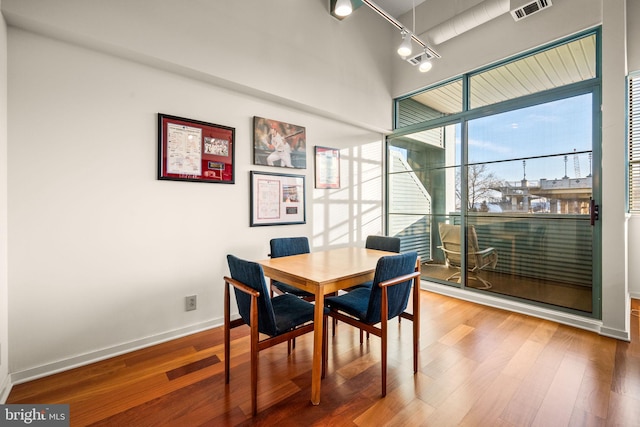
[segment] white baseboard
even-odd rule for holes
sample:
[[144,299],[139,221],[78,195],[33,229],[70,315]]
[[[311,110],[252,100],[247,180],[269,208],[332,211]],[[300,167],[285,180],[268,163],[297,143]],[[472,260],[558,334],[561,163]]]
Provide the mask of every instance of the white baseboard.
[[629,294],[630,298],[635,299],[639,299],[640,301],[640,292],[629,292]]
[[6,401],[10,393],[12,388],[12,384],[10,375],[6,375],[4,379],[0,382],[0,404],[4,404]]
[[14,385],[30,381],[75,368],[120,355],[182,337],[188,335],[209,329],[221,326],[223,323],[222,319],[215,319],[209,321],[148,337],[77,356],[33,368],[28,369],[10,374],[10,382]]
[[630,342],[631,340],[630,332],[617,329],[610,328],[602,326],[599,331],[600,335],[601,335],[616,339]]

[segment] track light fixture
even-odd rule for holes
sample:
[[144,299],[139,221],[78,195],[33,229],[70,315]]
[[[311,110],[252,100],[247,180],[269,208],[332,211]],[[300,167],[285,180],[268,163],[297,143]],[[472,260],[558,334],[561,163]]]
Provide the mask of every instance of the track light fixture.
[[[405,26],[371,0],[361,0],[355,3],[355,8],[357,8],[362,4],[366,5],[390,23],[400,30],[403,40],[397,51],[402,58],[414,65],[418,65],[421,72],[428,72],[432,67],[431,58],[441,58],[441,56],[417,36],[415,34],[415,0],[413,3],[413,31],[408,30]],[[342,19],[352,13],[354,7],[351,0],[330,0],[330,4],[333,5],[333,15]],[[410,57],[412,50],[412,41],[417,43],[424,51],[419,62],[417,62],[417,58],[420,54]]]
[[336,15],[341,17],[345,17],[351,14],[353,10],[352,3],[351,5],[351,0],[337,0],[336,2],[334,11]]
[[427,72],[431,69],[433,65],[429,58],[427,53],[426,50],[425,50],[421,58],[421,60],[418,68],[420,72]]
[[399,47],[398,48],[397,53],[404,59],[410,55],[412,53],[411,34],[407,32],[407,31],[403,29],[401,33],[403,40]]

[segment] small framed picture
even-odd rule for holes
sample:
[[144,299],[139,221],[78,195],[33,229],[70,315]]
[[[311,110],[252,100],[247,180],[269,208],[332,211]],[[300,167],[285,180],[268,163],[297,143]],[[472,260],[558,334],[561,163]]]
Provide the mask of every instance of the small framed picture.
[[315,146],[315,188],[320,189],[336,189],[340,188],[340,150],[326,147]]
[[304,127],[283,122],[259,117],[254,117],[254,164],[259,165],[290,168],[306,169],[306,130]]
[[250,175],[251,211],[250,226],[282,225],[289,224],[306,224],[305,199],[305,176],[301,175],[282,174],[251,171]]
[[234,168],[235,128],[158,113],[158,180],[165,180],[220,183],[233,184],[235,179]]

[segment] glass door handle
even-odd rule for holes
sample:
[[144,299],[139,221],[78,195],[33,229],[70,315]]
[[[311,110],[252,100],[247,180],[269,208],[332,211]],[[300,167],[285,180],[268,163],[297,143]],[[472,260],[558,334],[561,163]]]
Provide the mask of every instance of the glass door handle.
[[590,223],[593,227],[595,225],[595,221],[600,219],[599,218],[599,205],[595,204],[595,200],[592,198],[590,198]]

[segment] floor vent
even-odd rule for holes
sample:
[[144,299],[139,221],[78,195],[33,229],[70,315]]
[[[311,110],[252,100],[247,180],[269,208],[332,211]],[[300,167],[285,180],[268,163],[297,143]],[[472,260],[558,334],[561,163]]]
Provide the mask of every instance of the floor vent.
[[551,6],[552,5],[551,0],[511,0],[511,7],[510,12],[514,20],[517,21],[521,20]]

